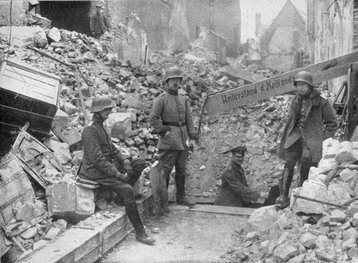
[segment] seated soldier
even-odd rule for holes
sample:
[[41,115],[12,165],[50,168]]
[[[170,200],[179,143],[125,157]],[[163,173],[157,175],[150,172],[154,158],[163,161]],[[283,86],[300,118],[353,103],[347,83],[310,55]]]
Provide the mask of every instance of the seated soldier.
[[238,146],[224,152],[222,153],[225,154],[231,152],[232,154],[231,161],[229,166],[224,172],[222,176],[222,181],[221,190],[218,195],[215,201],[215,205],[229,206],[244,207],[258,207],[263,206],[256,203],[259,198],[263,198],[263,194],[261,194],[258,190],[250,189],[248,186],[245,175],[245,172],[241,166],[243,162],[245,154],[247,150],[246,146]]
[[119,151],[113,144],[110,136],[103,123],[108,117],[115,105],[111,99],[105,96],[100,97],[95,97],[92,102],[91,112],[94,113],[92,123],[85,127],[82,133],[82,141],[84,149],[83,159],[77,175],[81,178],[97,182],[101,186],[99,190],[113,191],[123,200],[125,207],[126,213],[134,228],[136,233],[136,239],[142,243],[150,245],[154,244],[154,240],[146,234],[145,230],[136,205],[133,187],[136,182],[147,165],[143,159],[124,160]]

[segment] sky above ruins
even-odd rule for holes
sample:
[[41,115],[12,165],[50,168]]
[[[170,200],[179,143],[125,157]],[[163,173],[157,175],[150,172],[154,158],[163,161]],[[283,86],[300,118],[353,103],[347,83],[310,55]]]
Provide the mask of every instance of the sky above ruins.
[[[245,43],[247,38],[255,38],[255,13],[261,13],[262,19],[263,24],[270,24],[273,20],[278,14],[281,10],[287,0],[240,0],[241,14],[241,42]],[[297,8],[302,16],[305,17],[306,13],[306,0],[290,0]]]

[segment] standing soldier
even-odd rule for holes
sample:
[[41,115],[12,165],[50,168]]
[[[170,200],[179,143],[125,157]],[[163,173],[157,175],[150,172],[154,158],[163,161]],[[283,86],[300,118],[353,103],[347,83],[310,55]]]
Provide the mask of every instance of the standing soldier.
[[92,33],[93,37],[98,38],[103,34],[109,30],[109,24],[107,19],[103,13],[101,12],[102,6],[102,4],[101,3],[97,3],[96,6],[96,12],[91,16],[90,21],[90,25],[91,35]]
[[166,92],[160,95],[154,102],[150,117],[150,121],[153,128],[159,135],[158,145],[159,153],[159,159],[162,163],[163,168],[168,188],[170,173],[175,165],[175,180],[177,191],[176,200],[178,204],[186,205],[192,208],[196,203],[188,199],[185,194],[185,185],[186,167],[188,156],[188,149],[194,146],[197,135],[194,129],[194,125],[191,111],[188,99],[177,93],[181,86],[180,84],[182,79],[181,71],[178,67],[174,66],[167,69],[164,81]]
[[100,190],[105,190],[114,191],[117,195],[124,203],[127,216],[133,225],[136,233],[136,239],[142,243],[150,245],[154,244],[154,239],[150,238],[146,233],[136,205],[133,187],[136,182],[147,165],[143,159],[124,160],[119,151],[112,143],[110,136],[103,124],[106,121],[114,106],[114,102],[106,96],[93,98],[91,112],[94,113],[91,125],[85,127],[82,133],[82,140],[84,147],[83,159],[78,173],[79,177],[88,180],[94,181],[101,185]]
[[310,167],[317,165],[322,156],[322,143],[325,138],[333,137],[338,127],[338,122],[334,111],[329,101],[321,96],[319,91],[313,83],[313,77],[309,72],[301,71],[295,76],[294,84],[297,88],[298,93],[293,100],[291,106],[288,119],[284,130],[282,136],[279,149],[279,157],[285,161],[282,177],[279,182],[280,195],[276,200],[276,207],[283,209],[289,205],[289,199],[288,195],[294,171],[294,167],[297,161],[301,160],[300,179],[300,186],[307,179]]

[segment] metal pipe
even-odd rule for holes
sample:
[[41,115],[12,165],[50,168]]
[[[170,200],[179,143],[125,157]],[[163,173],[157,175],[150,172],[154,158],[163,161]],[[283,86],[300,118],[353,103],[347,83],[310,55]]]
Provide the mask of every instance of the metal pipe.
[[307,197],[298,195],[294,195],[293,194],[294,198],[298,198],[314,202],[323,204],[336,207],[343,209],[345,209],[345,206],[337,204],[334,204],[332,203],[319,200]]

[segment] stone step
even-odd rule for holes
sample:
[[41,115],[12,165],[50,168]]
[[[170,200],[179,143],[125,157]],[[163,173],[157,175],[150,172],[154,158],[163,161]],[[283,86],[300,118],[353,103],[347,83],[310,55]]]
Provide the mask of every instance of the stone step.
[[[124,207],[117,207],[107,211],[100,211],[89,218],[70,228],[60,235],[55,239],[50,241],[41,247],[22,257],[16,262],[23,263],[37,263],[41,262],[52,263],[68,263],[77,262],[90,263],[95,262],[122,240],[134,229],[126,215]],[[151,194],[146,193],[137,202],[139,211],[142,217],[148,216],[148,211],[152,201]],[[102,215],[98,221],[98,214]]]

